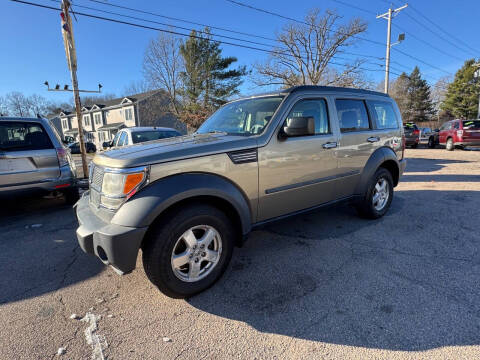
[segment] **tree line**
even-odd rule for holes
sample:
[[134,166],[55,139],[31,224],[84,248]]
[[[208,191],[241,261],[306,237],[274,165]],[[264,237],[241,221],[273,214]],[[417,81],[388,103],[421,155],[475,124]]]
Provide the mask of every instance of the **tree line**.
[[[479,103],[480,89],[480,79],[474,75],[477,68],[475,59],[469,59],[464,64],[457,72],[453,80],[449,77],[442,77],[431,87],[422,76],[418,66],[409,74],[403,73],[390,84],[389,89],[390,95],[394,98],[398,105],[404,122],[419,122],[432,121],[443,122],[455,118],[471,119],[477,117]],[[379,88],[383,88],[383,84],[379,84]]]

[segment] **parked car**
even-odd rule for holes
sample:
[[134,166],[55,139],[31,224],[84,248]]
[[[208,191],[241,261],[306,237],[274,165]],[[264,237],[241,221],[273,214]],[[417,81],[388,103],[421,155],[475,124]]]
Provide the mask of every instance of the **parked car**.
[[468,146],[480,146],[480,120],[462,120],[456,119],[445,123],[440,127],[438,139],[440,145],[445,145],[446,149],[450,151],[454,151],[455,147],[463,149]]
[[0,196],[15,196],[22,193],[51,193],[57,191],[62,192],[65,196],[67,203],[74,204],[79,198],[76,182],[76,171],[75,164],[71,158],[69,149],[64,146],[59,135],[46,119],[34,118],[0,117]]
[[120,147],[135,144],[156,140],[173,137],[180,136],[183,134],[172,128],[160,127],[132,127],[120,130],[110,142],[104,142],[103,145],[104,148]]
[[114,267],[118,273],[128,273],[135,268],[138,251],[142,248],[143,263],[148,279],[170,297],[187,297],[209,288],[221,275],[231,259],[234,246],[241,245],[250,230],[263,224],[306,211],[344,201],[350,201],[361,216],[372,219],[380,218],[389,210],[394,191],[405,168],[404,149],[405,143],[401,116],[395,101],[385,94],[366,90],[315,86],[298,86],[276,92],[237,100],[224,105],[202,124],[196,134],[104,152],[95,156],[90,171],[90,189],[76,205],[78,223],[77,238],[82,249]]
[[429,148],[433,148],[435,147],[434,136],[435,138],[435,133],[431,128],[427,127],[420,127],[419,130],[419,140],[418,144],[425,145]]
[[[80,143],[78,142],[73,142],[75,143],[71,143],[67,146],[69,147],[72,154],[80,154]],[[95,153],[97,149],[96,148],[95,144],[91,142],[85,142],[85,146],[87,154],[88,153]]]
[[412,123],[405,123],[404,125],[404,129],[406,142],[406,146],[409,146],[413,148],[416,148],[420,142],[420,130],[416,124]]

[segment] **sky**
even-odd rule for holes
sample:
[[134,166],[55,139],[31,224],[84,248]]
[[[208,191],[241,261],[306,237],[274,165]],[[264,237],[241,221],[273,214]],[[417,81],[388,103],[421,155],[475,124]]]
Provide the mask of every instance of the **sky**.
[[[453,75],[462,65],[465,60],[473,57],[480,58],[480,38],[478,28],[478,15],[480,11],[480,0],[462,0],[454,2],[443,0],[412,0],[409,7],[402,11],[393,19],[392,40],[397,39],[399,32],[406,32],[406,40],[394,48],[418,59],[413,59],[392,49],[392,70],[398,73],[402,71],[410,72],[416,64],[429,83],[433,84],[437,79],[448,74]],[[51,84],[71,84],[62,41],[59,12],[5,0],[0,0],[0,97],[11,91],[20,91],[28,95],[35,93],[54,101],[69,101],[72,93],[47,92],[43,83],[47,80]],[[84,89],[96,89],[99,82],[103,85],[103,92],[121,95],[128,84],[142,79],[142,64],[146,45],[157,35],[155,31],[78,16],[73,25],[77,50],[79,88]],[[108,0],[109,4],[115,4],[208,25],[259,35],[271,38],[289,21],[281,18],[236,5],[226,0],[170,0],[154,1]],[[391,2],[384,0],[315,0],[288,1],[282,0],[238,0],[244,3],[301,20],[309,10],[316,7],[321,10],[334,9],[347,21],[354,17],[361,17],[368,25],[368,31],[362,37],[381,44],[360,40],[347,50],[384,59],[387,21],[375,18],[375,14],[386,13]],[[110,7],[88,0],[73,0],[75,10],[100,15],[101,13],[80,8],[75,5],[106,10],[192,29],[202,27]],[[238,64],[251,68],[253,64],[265,61],[267,53],[228,45],[222,45],[223,55],[238,57]],[[371,62],[362,66],[376,71],[367,71],[367,78],[376,82],[382,80],[385,74],[379,64],[385,60],[369,58]],[[236,37],[272,45],[271,41],[213,30],[213,33]],[[247,82],[240,87],[243,94],[257,93],[263,90]],[[26,0],[36,3],[58,7],[58,0]],[[154,27],[163,27],[157,24],[136,21]],[[395,0],[394,8],[405,4]],[[176,29],[187,34],[188,30]],[[347,55],[352,61],[355,56]],[[434,23],[449,34],[437,28]],[[465,42],[470,48],[465,49]]]

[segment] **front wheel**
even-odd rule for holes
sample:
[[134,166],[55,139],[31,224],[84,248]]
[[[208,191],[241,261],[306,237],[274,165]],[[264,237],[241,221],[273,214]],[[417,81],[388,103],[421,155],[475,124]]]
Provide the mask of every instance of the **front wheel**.
[[162,292],[169,297],[178,298],[186,298],[205,290],[214,284],[227,268],[233,252],[235,234],[233,225],[227,216],[218,208],[205,204],[193,204],[189,206],[180,208],[169,214],[168,218],[156,225],[148,235],[146,242],[142,247],[142,251],[144,269],[149,280]]
[[428,148],[432,149],[435,148],[435,142],[433,137],[430,137],[428,141]]
[[359,215],[365,218],[374,219],[382,217],[388,210],[391,204],[393,197],[393,182],[391,174],[386,168],[378,168],[371,180],[364,198],[355,206]]
[[454,145],[453,140],[452,138],[448,138],[446,144],[446,150],[451,151],[455,150],[454,149]]

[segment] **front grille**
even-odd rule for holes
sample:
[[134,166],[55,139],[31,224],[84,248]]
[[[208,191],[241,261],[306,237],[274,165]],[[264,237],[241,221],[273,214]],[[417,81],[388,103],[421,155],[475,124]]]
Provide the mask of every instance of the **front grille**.
[[92,175],[90,181],[90,186],[96,190],[100,192],[102,188],[103,178],[104,174],[102,169],[96,166],[94,166],[92,173]]

